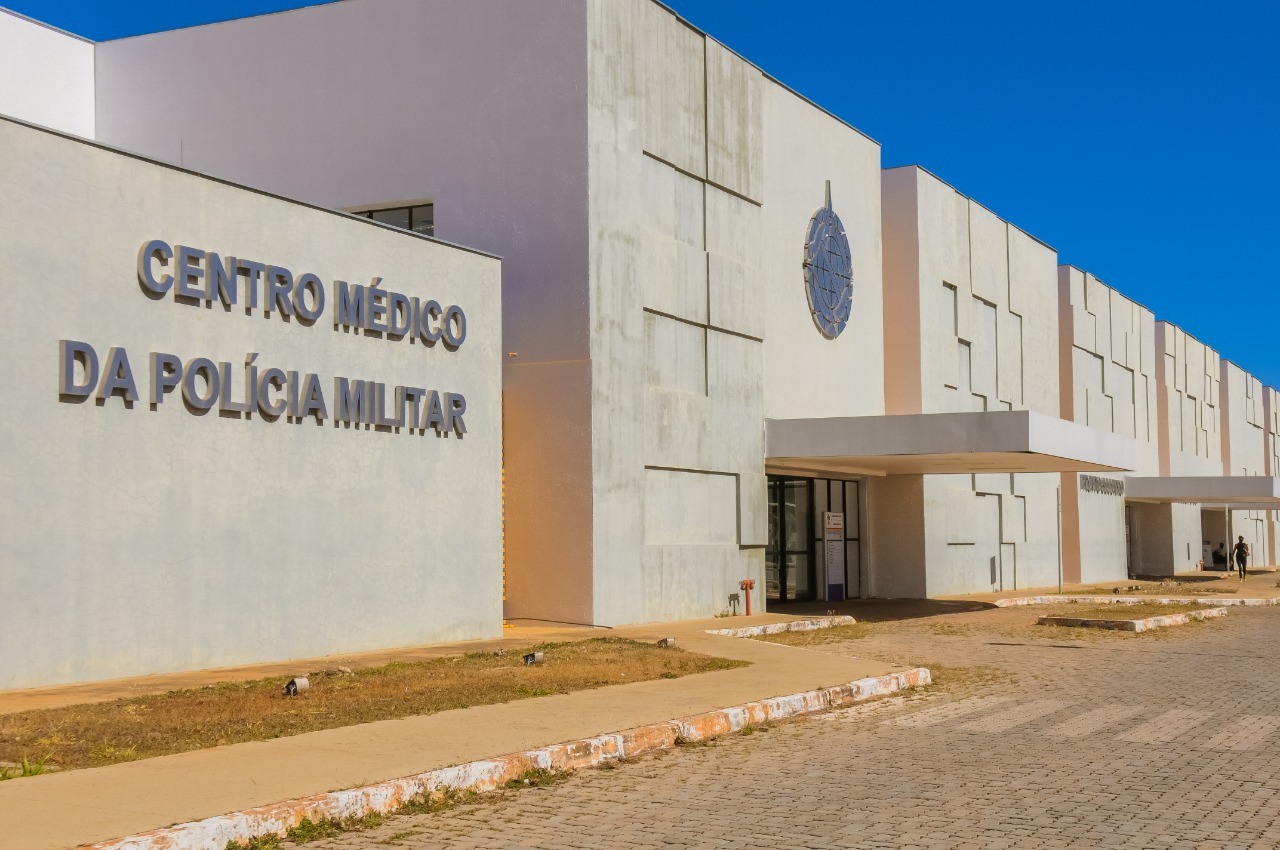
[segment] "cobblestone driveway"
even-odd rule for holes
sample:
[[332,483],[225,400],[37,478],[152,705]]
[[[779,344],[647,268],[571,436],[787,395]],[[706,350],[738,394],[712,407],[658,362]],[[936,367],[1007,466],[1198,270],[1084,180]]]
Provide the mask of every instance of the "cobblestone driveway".
[[868,639],[798,651],[835,651],[937,665],[945,683],[950,665],[989,665],[1013,674],[1008,678],[951,673],[952,682],[922,697],[888,700],[635,761],[612,769],[587,771],[558,785],[505,794],[502,799],[435,815],[393,818],[377,830],[347,835],[311,846],[366,850],[388,847],[529,848],[767,847],[846,848],[1003,848],[1008,847],[1277,848],[1280,840],[1280,609],[1233,610],[1227,619],[1155,634],[1056,639],[1027,626],[1034,612],[1007,610],[876,626]]

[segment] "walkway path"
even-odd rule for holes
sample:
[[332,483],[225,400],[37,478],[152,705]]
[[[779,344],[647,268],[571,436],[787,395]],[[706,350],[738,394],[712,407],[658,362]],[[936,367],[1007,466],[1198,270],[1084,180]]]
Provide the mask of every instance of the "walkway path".
[[394,818],[380,829],[309,845],[347,850],[381,850],[389,839],[406,848],[627,848],[678,847],[933,848],[955,850],[1070,847],[1177,848],[1276,848],[1280,841],[1280,609],[1234,609],[1225,620],[1145,635],[1063,636],[1029,625],[1029,611],[997,610],[874,625],[868,638],[815,650],[923,663],[952,683],[922,698],[895,698],[647,759],[612,770],[587,771],[557,786],[516,791],[502,800],[431,816]]

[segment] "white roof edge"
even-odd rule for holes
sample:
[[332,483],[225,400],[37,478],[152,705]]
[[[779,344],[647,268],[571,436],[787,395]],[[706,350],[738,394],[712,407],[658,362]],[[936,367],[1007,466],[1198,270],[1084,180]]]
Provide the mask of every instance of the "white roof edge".
[[330,214],[384,229],[391,230],[410,238],[431,242],[484,257],[501,261],[501,256],[474,247],[452,242],[379,222],[341,210],[319,205],[282,195],[154,158],[146,155],[5,114],[0,112],[0,122],[10,123],[114,154],[141,161],[161,168],[186,174],[250,193],[280,201],[292,205]]
[[1125,482],[1126,498],[1142,500],[1195,503],[1225,503],[1236,502],[1248,504],[1269,503],[1280,504],[1280,478],[1272,476],[1129,476]]
[[0,5],[0,12],[25,21],[60,34],[76,40],[95,46],[98,42],[80,35],[68,31]]
[[969,455],[1023,453],[1060,458],[1066,467],[1080,462],[1121,472],[1136,470],[1140,451],[1136,440],[1032,411],[971,412],[773,420],[766,420],[766,456],[779,458],[866,457],[952,454]]

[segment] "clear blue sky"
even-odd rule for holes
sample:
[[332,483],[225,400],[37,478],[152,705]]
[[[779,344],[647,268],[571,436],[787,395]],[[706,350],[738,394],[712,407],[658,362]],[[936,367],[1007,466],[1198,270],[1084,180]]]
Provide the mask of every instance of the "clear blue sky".
[[[1082,267],[1207,343],[1273,386],[1280,386],[1280,155],[1280,3],[1078,0],[1070,3],[903,0],[899,2],[830,2],[818,5],[752,0],[671,0],[679,13],[773,75],[881,142],[885,166],[918,163],[1058,250],[1061,260]],[[311,4],[286,0],[146,0],[132,3],[43,0],[0,0],[20,12],[90,38],[104,39]]]

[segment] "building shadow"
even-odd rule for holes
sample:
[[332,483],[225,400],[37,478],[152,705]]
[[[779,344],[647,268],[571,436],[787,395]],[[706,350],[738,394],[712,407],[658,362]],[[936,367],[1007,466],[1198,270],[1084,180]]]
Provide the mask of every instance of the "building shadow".
[[908,599],[865,599],[840,602],[819,601],[790,603],[768,607],[770,613],[807,616],[845,615],[852,616],[860,622],[882,622],[917,619],[973,612],[997,608],[992,603],[962,600]]

